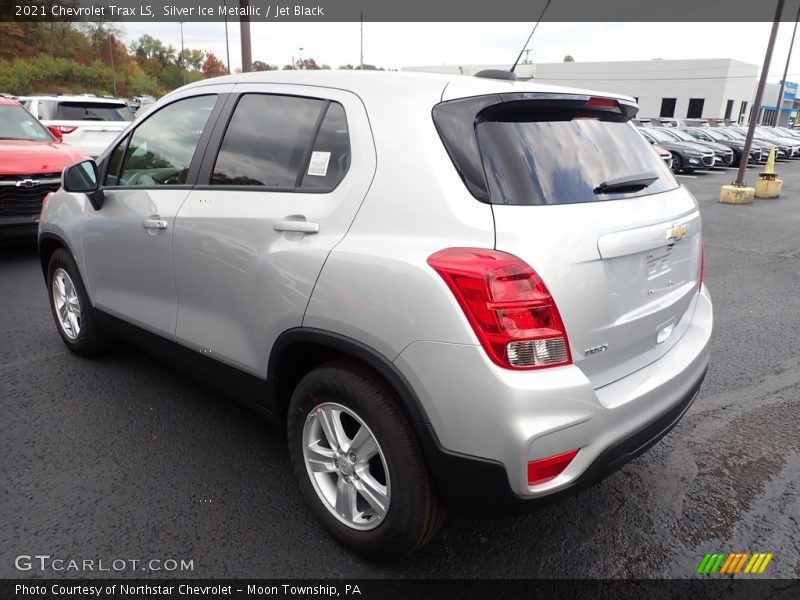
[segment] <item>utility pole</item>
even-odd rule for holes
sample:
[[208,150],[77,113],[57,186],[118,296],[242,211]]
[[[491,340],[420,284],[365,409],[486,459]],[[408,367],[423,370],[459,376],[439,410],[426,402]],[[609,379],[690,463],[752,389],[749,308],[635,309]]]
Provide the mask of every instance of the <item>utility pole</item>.
[[227,6],[227,0],[224,0],[225,15],[224,19],[225,25],[225,32],[226,54],[226,59],[227,71],[229,75],[231,71],[230,68],[230,58],[229,35],[228,31]]
[[250,29],[250,20],[248,15],[249,9],[249,0],[239,0],[239,4],[242,14],[240,18],[241,36],[242,66],[242,72],[252,72],[252,55]]
[[180,26],[181,38],[181,47],[180,64],[183,80],[183,84],[186,85],[186,74],[184,54],[184,42],[183,25],[183,21],[179,21]]
[[363,70],[364,65],[363,58],[363,11],[361,11],[360,16],[360,70],[364,71]]
[[733,185],[737,187],[744,187],[744,178],[755,129],[757,122],[769,69],[777,33],[785,0],[778,0],[772,28],[756,93],[754,105],[751,111],[750,121],[740,164],[736,180]]
[[[798,20],[800,20],[800,5],[799,3],[791,40],[779,93],[777,102],[776,103],[776,116],[775,125],[780,125],[780,116],[782,111],[783,99],[788,71],[790,62],[798,24]],[[792,107],[790,107],[789,112],[790,117]],[[788,115],[787,117],[787,125],[788,123]]]
[[529,54],[531,51],[531,49],[526,48],[525,51],[526,58],[525,59],[525,63],[523,64],[530,64],[529,58]]
[[117,84],[115,68],[114,55],[114,37],[112,33],[109,37],[109,41],[110,59],[112,71],[113,87],[113,91],[115,98],[117,95]]

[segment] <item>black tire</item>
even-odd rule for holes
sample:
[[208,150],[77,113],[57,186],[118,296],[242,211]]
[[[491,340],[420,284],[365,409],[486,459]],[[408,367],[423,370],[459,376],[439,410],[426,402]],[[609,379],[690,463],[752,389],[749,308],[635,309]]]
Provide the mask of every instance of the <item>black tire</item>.
[[[372,376],[347,363],[334,362],[326,364],[313,370],[302,379],[293,393],[288,414],[288,438],[290,459],[302,493],[316,515],[335,539],[354,552],[371,561],[387,562],[407,556],[427,544],[441,528],[445,515],[426,467],[424,459],[407,420],[389,392]],[[338,519],[319,495],[306,468],[303,449],[303,432],[306,421],[317,406],[332,402],[342,405],[354,413],[368,426],[382,450],[391,483],[388,510],[377,526],[366,531],[356,529]]]
[[673,161],[672,166],[673,173],[678,174],[683,168],[683,164],[681,156],[675,152],[671,152]]
[[[57,329],[65,345],[76,354],[87,357],[99,355],[109,348],[109,341],[102,333],[96,321],[90,301],[78,269],[72,256],[64,248],[55,251],[49,260],[46,279],[51,310]],[[74,287],[80,307],[79,333],[73,338],[66,332],[59,319],[55,302],[53,289],[54,283],[54,275],[60,269],[65,271]]]

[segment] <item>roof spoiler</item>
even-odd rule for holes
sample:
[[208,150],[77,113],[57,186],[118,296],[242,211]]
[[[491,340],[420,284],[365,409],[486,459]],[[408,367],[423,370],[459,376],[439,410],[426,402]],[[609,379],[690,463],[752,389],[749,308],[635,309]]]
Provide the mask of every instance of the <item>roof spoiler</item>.
[[492,79],[509,80],[514,81],[518,79],[516,73],[508,71],[496,69],[486,69],[475,73],[475,77]]

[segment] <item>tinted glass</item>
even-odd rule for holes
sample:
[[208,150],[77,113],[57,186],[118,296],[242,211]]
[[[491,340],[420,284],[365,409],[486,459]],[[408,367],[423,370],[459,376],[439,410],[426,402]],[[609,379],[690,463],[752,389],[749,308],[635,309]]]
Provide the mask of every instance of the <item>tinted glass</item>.
[[313,150],[302,180],[301,189],[328,190],[335,188],[348,171],[350,163],[350,148],[348,127],[344,109],[339,103],[331,103],[329,107],[314,143]]
[[70,102],[58,102],[56,116],[42,117],[51,119],[62,120],[109,121],[133,121],[133,115],[126,103],[121,103],[117,104],[93,102],[72,101]]
[[241,97],[226,131],[212,176],[212,185],[252,185],[294,189],[298,184],[299,176],[307,158],[308,150],[319,117],[326,104],[324,100],[286,96],[255,94],[248,94]]
[[27,111],[20,106],[14,105],[0,105],[0,139],[13,139],[43,141],[53,141],[51,134],[40,124],[38,120]]
[[[534,205],[590,202],[648,195],[676,188],[678,184],[669,169],[625,117],[611,112],[545,108],[525,108],[524,103],[520,107],[485,116],[477,127],[477,137],[489,186],[491,202],[497,204]],[[637,191],[595,192],[601,184],[633,177],[645,174],[658,177],[649,185]]]
[[186,182],[190,164],[200,137],[218,98],[214,95],[205,95],[178,101],[163,108],[145,120],[134,132],[126,153],[119,184],[128,186],[181,185]]

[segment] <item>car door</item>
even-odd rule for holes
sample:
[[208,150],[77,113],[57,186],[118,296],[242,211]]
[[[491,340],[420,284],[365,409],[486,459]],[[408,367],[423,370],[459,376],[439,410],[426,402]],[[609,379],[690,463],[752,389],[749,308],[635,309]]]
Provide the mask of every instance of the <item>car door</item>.
[[268,353],[278,335],[289,328],[300,326],[313,288],[328,253],[345,235],[372,181],[376,166],[374,144],[365,108],[357,96],[341,90],[303,86],[237,85],[229,119],[219,118],[197,185],[181,208],[176,221],[174,247],[175,274],[179,303],[176,337],[179,342],[257,376],[266,377]]
[[[95,307],[169,338],[174,338],[177,309],[177,297],[173,273],[172,242],[175,215],[189,193],[201,163],[205,141],[201,141],[217,105],[223,103],[219,94],[195,92],[193,96],[181,98],[163,106],[144,120],[115,147],[102,167],[105,174],[103,207],[97,211],[88,209],[83,228],[83,246],[87,277]],[[210,126],[204,139],[210,136]]]

